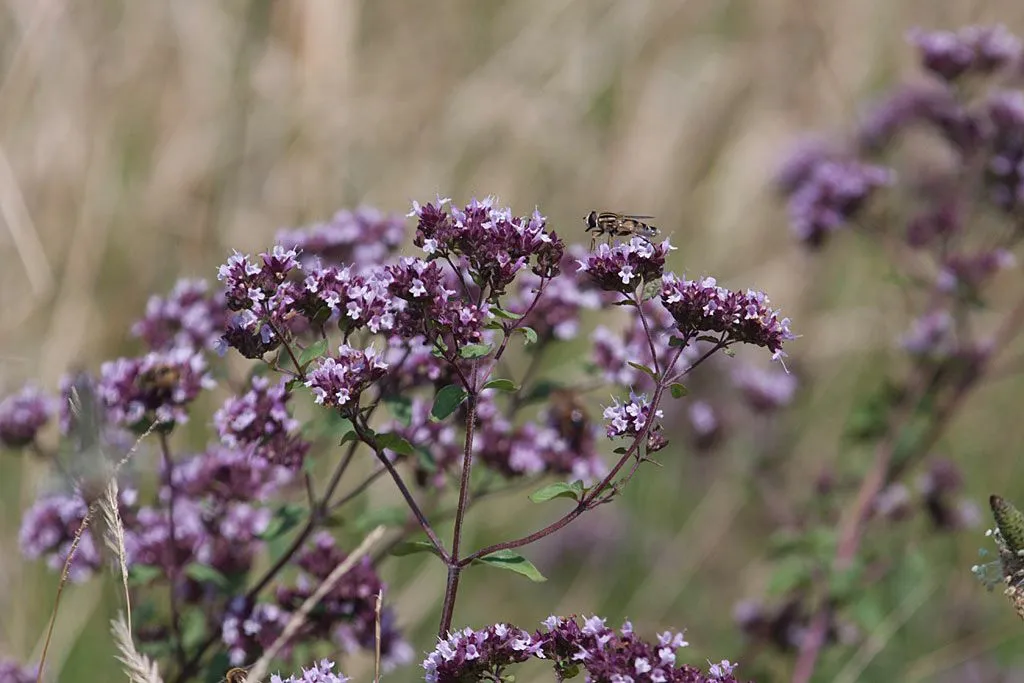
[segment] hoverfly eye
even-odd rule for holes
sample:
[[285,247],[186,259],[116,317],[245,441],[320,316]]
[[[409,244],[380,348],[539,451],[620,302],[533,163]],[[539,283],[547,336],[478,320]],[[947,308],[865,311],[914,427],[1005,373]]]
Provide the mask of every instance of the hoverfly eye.
[[597,227],[597,211],[591,211],[584,219],[584,221],[589,228],[593,228]]

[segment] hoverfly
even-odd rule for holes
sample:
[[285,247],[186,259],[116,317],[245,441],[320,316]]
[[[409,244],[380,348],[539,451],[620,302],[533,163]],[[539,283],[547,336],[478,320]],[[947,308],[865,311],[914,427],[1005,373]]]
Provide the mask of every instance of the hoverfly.
[[248,668],[237,667],[233,667],[226,672],[225,677],[221,679],[221,683],[246,683]]
[[651,219],[653,216],[621,214],[610,212],[602,212],[592,211],[583,219],[586,226],[585,232],[593,232],[590,250],[593,250],[597,237],[601,235],[607,236],[609,243],[613,237],[623,237],[632,235],[644,238],[649,241],[658,234],[658,228],[642,221],[645,219]]

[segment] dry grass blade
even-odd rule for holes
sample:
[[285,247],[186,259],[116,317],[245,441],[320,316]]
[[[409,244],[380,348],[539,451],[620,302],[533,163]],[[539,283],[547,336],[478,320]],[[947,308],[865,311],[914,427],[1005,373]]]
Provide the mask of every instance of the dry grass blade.
[[117,619],[111,620],[111,631],[119,653],[117,659],[122,663],[131,683],[163,683],[156,663],[137,651],[132,640],[131,633],[123,613],[119,613]]
[[375,672],[374,683],[379,683],[381,679],[380,673],[381,661],[381,617],[383,597],[383,589],[381,589],[376,596],[375,615],[375,660],[374,658]]
[[40,659],[36,683],[42,683],[47,651],[51,642],[57,614],[63,590],[68,580],[71,565],[80,543],[82,536],[86,530],[95,512],[95,504],[88,506],[86,514],[75,533],[73,540],[64,563],[56,595],[50,617],[46,635]]
[[334,569],[323,582],[295,613],[286,625],[281,634],[276,640],[253,665],[247,678],[247,683],[260,683],[268,671],[270,663],[301,627],[312,610],[355,564],[368,554],[384,535],[385,527],[380,525],[367,535],[359,546],[347,556],[345,560]]
[[105,545],[117,558],[121,576],[125,602],[126,626],[130,635],[132,631],[130,594],[128,587],[128,573],[126,561],[125,534],[122,520],[119,513],[118,498],[118,486],[116,477],[111,477],[104,495],[99,502],[100,509],[102,513],[106,527],[103,536]]

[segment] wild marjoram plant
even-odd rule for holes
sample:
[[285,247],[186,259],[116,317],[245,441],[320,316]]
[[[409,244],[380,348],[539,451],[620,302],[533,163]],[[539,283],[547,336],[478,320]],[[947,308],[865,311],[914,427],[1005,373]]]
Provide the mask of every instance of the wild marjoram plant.
[[[77,442],[66,454],[48,453],[35,437],[55,411],[55,402],[31,386],[0,405],[0,438],[7,447],[32,449],[61,466],[78,490],[44,495],[24,516],[20,542],[25,555],[67,570],[68,581],[87,581],[104,565],[103,546],[82,530],[104,490],[115,566],[126,567],[130,617],[113,624],[118,647],[131,680],[217,680],[231,667],[247,667],[266,653],[278,653],[277,664],[301,665],[338,650],[378,649],[385,668],[408,662],[414,654],[398,630],[394,608],[376,608],[383,585],[372,558],[360,555],[338,581],[348,542],[336,537],[340,512],[380,477],[389,477],[409,508],[389,544],[394,555],[428,550],[448,568],[436,647],[423,662],[426,681],[499,680],[513,663],[539,658],[551,663],[559,680],[585,670],[593,681],[735,681],[733,663],[723,660],[704,671],[675,662],[682,634],[667,632],[647,642],[627,623],[616,632],[599,618],[551,617],[535,633],[499,623],[480,630],[452,629],[461,576],[472,565],[491,565],[541,580],[539,571],[516,551],[571,524],[576,518],[614,499],[640,466],[668,444],[659,421],[664,396],[684,396],[682,378],[713,355],[741,343],[764,347],[778,360],[793,334],[763,292],[725,290],[712,279],[688,280],[663,270],[670,245],[637,238],[588,251],[567,249],[539,212],[521,218],[485,199],[457,209],[441,199],[413,207],[420,257],[394,257],[404,235],[404,221],[365,210],[338,213],[328,224],[280,234],[276,246],[254,258],[236,253],[220,268],[215,292],[202,282],[181,282],[167,298],[153,298],[133,331],[149,348],[143,355],[104,363],[97,377],[82,375],[64,381],[61,432]],[[578,335],[579,312],[610,304],[630,314],[622,341],[604,329],[592,356],[597,373],[629,379],[628,395],[614,398],[604,412],[604,437],[623,442],[609,467],[599,453],[599,426],[590,422],[566,377],[535,379],[543,352]],[[555,478],[531,496],[536,503],[558,498],[575,502],[567,513],[542,529],[480,548],[467,548],[462,534],[471,505],[496,490]],[[136,435],[152,428],[159,446],[160,485],[144,500],[135,484],[141,455],[120,466],[120,490],[82,478],[82,412],[68,409],[91,395],[96,409],[89,441],[112,453],[124,453]],[[215,386],[214,379],[235,389],[212,418],[218,438],[198,454],[175,453],[171,437],[191,416],[195,399]],[[248,377],[235,379],[217,357],[230,349],[257,362]],[[342,681],[330,660],[322,660],[287,681]],[[346,474],[357,456],[377,461],[370,477],[350,482]],[[505,355],[524,346],[528,357],[523,375],[510,377]],[[314,416],[302,426],[289,406],[310,397]],[[334,467],[328,479],[315,481],[306,465],[314,461]],[[270,548],[275,556],[266,571],[254,573],[254,560]],[[552,403],[531,420],[522,409],[548,399]],[[305,505],[283,501],[291,491],[305,496]],[[34,679],[33,672],[14,673],[4,680]],[[451,521],[451,537],[445,539],[437,524]],[[437,504],[447,496],[457,500],[447,512]]]
[[[787,198],[793,232],[809,249],[818,251],[848,227],[870,235],[872,245],[889,257],[919,315],[901,341],[903,359],[889,368],[879,389],[854,408],[842,450],[851,471],[824,475],[802,510],[790,512],[776,542],[776,605],[747,601],[737,606],[736,618],[755,642],[797,652],[792,682],[810,681],[824,646],[845,641],[853,618],[869,630],[882,626],[870,618],[870,585],[903,570],[923,590],[922,573],[913,574],[912,553],[896,559],[870,541],[884,534],[882,520],[905,519],[916,507],[905,481],[916,470],[925,469],[920,479],[920,503],[937,531],[961,528],[979,516],[955,497],[963,482],[955,463],[933,457],[931,451],[968,397],[986,375],[998,376],[1007,370],[999,357],[1024,327],[1024,296],[1005,311],[987,286],[1000,271],[1016,264],[1012,251],[1024,237],[1024,51],[1020,40],[1001,27],[969,27],[956,32],[910,32],[909,41],[917,50],[927,78],[889,90],[868,112],[849,141],[817,139],[803,142],[779,172],[778,186]],[[1017,609],[1022,610],[1020,515],[998,495],[990,501],[999,526],[1000,574]],[[856,680],[855,662],[837,680]],[[1017,519],[1015,542],[1005,531],[1010,519]],[[866,445],[875,448],[873,460],[858,457]]]

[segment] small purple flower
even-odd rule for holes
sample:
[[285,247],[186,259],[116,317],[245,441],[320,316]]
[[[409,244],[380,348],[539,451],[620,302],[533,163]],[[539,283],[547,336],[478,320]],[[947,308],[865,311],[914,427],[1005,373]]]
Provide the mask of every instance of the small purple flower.
[[986,104],[986,114],[990,126],[988,159],[985,171],[985,181],[993,202],[1004,211],[1012,212],[1024,205],[1024,133],[1024,93],[1016,91],[998,91],[991,96]]
[[355,211],[345,210],[338,211],[328,221],[293,230],[280,230],[275,240],[286,249],[295,250],[304,269],[312,268],[317,260],[328,266],[341,266],[351,263],[359,273],[367,268],[379,265],[401,246],[406,236],[406,227],[404,218],[396,214],[385,214],[371,207],[359,207]]
[[993,249],[973,254],[951,254],[945,261],[937,278],[936,285],[939,290],[948,293],[959,291],[973,291],[979,288],[998,271],[1016,266],[1016,259],[1012,253],[1004,249]]
[[21,666],[16,661],[10,660],[0,660],[0,683],[35,683],[38,676],[38,666]]
[[478,632],[468,628],[443,638],[423,662],[426,683],[455,683],[459,681],[500,680],[510,665],[536,658],[551,663],[559,680],[567,680],[586,670],[586,680],[622,683],[708,683],[712,681],[735,683],[734,672],[736,665],[725,660],[711,665],[707,676],[692,666],[676,664],[676,650],[688,646],[682,634],[669,631],[659,634],[657,641],[649,642],[637,637],[628,621],[617,631],[605,626],[604,619],[592,617],[579,624],[576,617],[565,619],[552,616],[543,622],[547,630],[531,634],[506,624],[496,624]]
[[503,294],[519,272],[529,269],[539,277],[550,278],[557,274],[565,246],[555,233],[546,231],[546,218],[537,210],[529,217],[515,217],[509,208],[494,208],[494,198],[489,197],[481,201],[474,199],[462,209],[452,207],[449,214],[443,209],[449,200],[439,198],[436,205],[429,203],[422,207],[414,201],[412,215],[418,219],[415,243],[431,258],[461,257],[474,283],[485,290],[490,302]]
[[665,257],[672,248],[667,240],[657,246],[646,239],[633,237],[629,242],[614,245],[601,244],[585,258],[578,261],[579,271],[587,273],[600,289],[632,295],[641,285],[657,280],[664,273]]
[[213,349],[223,333],[227,318],[226,306],[223,291],[211,296],[208,291],[209,287],[207,281],[181,279],[166,298],[154,296],[149,299],[144,318],[132,325],[132,333],[144,340],[151,350],[161,351],[176,347],[186,347],[194,349]]
[[[19,542],[22,554],[29,559],[45,558],[47,566],[53,571],[61,571],[71,549],[75,535],[88,511],[88,507],[80,495],[54,494],[40,499],[24,513],[20,527]],[[90,532],[86,531],[81,536],[69,569],[69,580],[78,583],[88,580],[101,566],[101,555]],[[119,491],[119,506],[126,525],[134,520],[134,510],[137,494],[134,490],[125,488]]]
[[302,674],[299,678],[293,675],[284,680],[277,674],[273,674],[270,679],[271,683],[347,683],[350,679],[349,677],[333,671],[335,663],[327,659],[322,659],[320,662],[316,663],[311,667],[302,669]]
[[491,320],[490,305],[486,302],[477,304],[462,300],[451,286],[450,278],[438,261],[425,261],[421,259],[402,258],[397,265],[388,267],[389,287],[395,318],[394,330],[397,335],[404,338],[423,336],[430,342],[442,343],[449,348],[460,348],[468,344],[480,342],[483,337],[484,326]]
[[334,406],[347,411],[352,411],[358,408],[360,394],[374,382],[383,377],[388,367],[381,354],[371,347],[361,350],[344,344],[339,347],[337,356],[329,356],[320,361],[308,374],[305,385],[311,389],[316,403],[327,406]]
[[858,130],[858,142],[863,149],[870,152],[882,149],[904,130],[916,125],[934,128],[959,152],[965,153],[975,149],[982,138],[982,125],[978,118],[964,107],[950,88],[929,84],[908,84],[889,93],[871,107],[863,117]]
[[929,32],[918,29],[909,32],[908,41],[918,49],[924,68],[946,81],[952,82],[973,69],[982,74],[991,73],[1019,60],[1022,50],[1022,42],[1002,25],[988,26],[969,26],[956,31],[937,31]]
[[[601,372],[605,381],[621,386],[639,386],[650,381],[650,376],[629,363],[638,363],[650,368],[658,367],[665,368],[677,350],[669,345],[672,333],[676,331],[675,320],[666,308],[653,299],[642,302],[640,311],[634,307],[628,307],[626,314],[628,318],[620,333],[602,325],[597,326],[591,335],[593,363]],[[697,344],[692,342],[684,348],[680,361],[688,366],[698,358]],[[652,345],[657,356],[657,365],[651,354]]]
[[789,318],[779,318],[779,311],[770,308],[770,301],[764,293],[752,290],[743,293],[719,287],[714,278],[707,277],[700,281],[681,279],[668,272],[663,278],[661,301],[676,320],[678,329],[687,340],[704,333],[716,333],[723,344],[746,343],[766,348],[771,351],[775,360],[785,356],[782,347],[783,343],[795,338],[789,328]]
[[503,306],[513,313],[525,315],[521,323],[534,329],[540,339],[556,339],[562,341],[573,339],[578,334],[581,311],[596,310],[602,306],[602,293],[595,288],[582,272],[573,267],[576,261],[586,256],[586,249],[576,244],[565,252],[558,276],[547,280],[542,293],[538,299],[538,290],[544,280],[533,273],[524,274],[519,280],[516,295]]
[[[606,435],[610,438],[616,438],[626,436],[636,436],[640,434],[651,418],[651,403],[646,395],[640,395],[630,392],[630,402],[620,402],[618,398],[613,398],[613,405],[605,408],[603,414],[604,419],[608,421],[606,427]],[[659,408],[654,416],[658,420],[663,417],[663,411]]]
[[299,422],[288,413],[287,404],[291,397],[285,379],[273,385],[267,378],[257,376],[252,378],[250,391],[238,396],[230,397],[214,415],[214,423],[223,444],[230,448],[249,450],[254,457],[295,469],[300,467],[310,445],[299,436]]
[[204,390],[213,388],[216,384],[208,373],[205,359],[201,354],[187,347],[179,347],[163,352],[152,352],[141,358],[123,358],[101,365],[101,376],[96,388],[97,395],[104,405],[109,419],[113,422],[127,427],[148,426],[147,421],[183,424],[189,419],[185,408]]
[[914,356],[937,358],[946,357],[954,351],[956,347],[952,315],[944,310],[937,310],[928,313],[916,319],[911,328],[900,340],[901,347]]
[[[275,604],[259,603],[249,609],[232,607],[223,621],[221,629],[221,639],[227,648],[229,662],[234,666],[240,666],[250,661],[272,645],[281,634],[291,615]],[[291,649],[290,644],[284,647],[280,656],[285,658],[290,655]]]
[[743,365],[736,369],[732,375],[733,382],[740,391],[742,396],[754,411],[761,413],[771,413],[791,403],[797,388],[797,380],[795,376],[784,371],[762,369],[751,365]]
[[0,401],[0,444],[12,449],[23,447],[33,442],[38,432],[54,415],[57,409],[56,399],[46,395],[35,385],[26,385],[17,393],[11,395]]
[[714,447],[719,441],[723,433],[722,423],[716,410],[711,404],[705,401],[696,400],[690,403],[687,413],[692,432],[693,446],[699,451],[707,451]]
[[793,192],[789,200],[789,212],[792,229],[796,236],[810,248],[820,247],[828,236],[850,222],[878,188],[892,184],[894,177],[892,170],[852,161],[826,161],[817,165],[806,181]]
[[[348,650],[356,649],[373,650],[376,621],[376,597],[385,587],[368,557],[364,557],[327,593],[304,627],[304,633],[315,638],[331,638]],[[296,562],[303,571],[293,587],[279,587],[276,597],[278,604],[287,610],[297,609],[347,556],[338,546],[328,532],[320,532],[313,538],[311,543],[299,553]],[[381,655],[384,661],[394,665],[407,660],[411,653],[408,644],[402,639],[390,608],[382,611]]]

